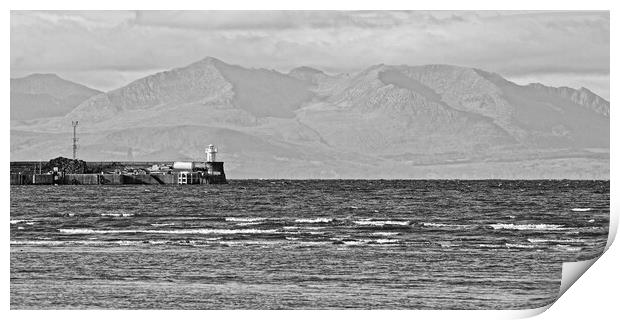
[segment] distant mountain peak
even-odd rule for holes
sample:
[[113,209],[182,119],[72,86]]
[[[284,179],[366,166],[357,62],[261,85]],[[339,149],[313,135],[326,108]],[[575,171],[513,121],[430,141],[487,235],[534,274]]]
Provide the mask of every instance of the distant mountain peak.
[[220,63],[225,63],[225,62],[217,58],[211,56],[207,56],[196,62],[194,63],[207,63],[211,64]]
[[11,79],[11,120],[27,120],[39,118],[65,115],[82,102],[91,97],[100,94],[100,91],[85,86],[62,78],[56,74],[50,73],[36,73],[20,78],[15,78]]

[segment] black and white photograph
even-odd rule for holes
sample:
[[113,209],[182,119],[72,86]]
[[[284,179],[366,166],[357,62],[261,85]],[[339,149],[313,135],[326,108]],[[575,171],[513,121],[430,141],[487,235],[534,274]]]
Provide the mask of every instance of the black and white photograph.
[[611,242],[610,183],[610,10],[483,10],[10,10],[10,81],[10,208],[10,310],[343,310],[526,310],[549,307],[564,293],[563,263],[598,260]]

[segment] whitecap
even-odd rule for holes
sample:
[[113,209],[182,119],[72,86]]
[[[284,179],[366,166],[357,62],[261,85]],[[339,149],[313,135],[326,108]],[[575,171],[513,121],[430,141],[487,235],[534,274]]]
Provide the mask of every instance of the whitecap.
[[18,220],[10,220],[10,224],[27,223],[25,224],[34,223],[32,220],[22,220],[16,219]]
[[557,247],[562,250],[572,252],[581,251],[582,249],[583,248],[570,246],[568,245],[564,245],[558,244]]
[[256,222],[266,220],[266,218],[256,217],[227,217],[226,216],[225,221],[234,222]]
[[452,244],[452,243],[448,241],[443,241],[445,242],[438,242],[438,244],[442,247],[455,247],[458,245]]
[[392,236],[400,234],[397,232],[374,232],[370,234],[373,234],[371,235],[382,236]]
[[235,224],[238,226],[243,226],[258,225],[262,223],[263,222],[242,222],[240,223]]
[[572,208],[571,211],[578,212],[585,212],[590,211],[593,209],[589,208]]
[[396,243],[400,242],[399,240],[395,239],[373,239],[372,242],[374,242],[382,244]]
[[478,244],[479,247],[495,248],[499,248],[500,246],[501,245],[491,244]]
[[295,222],[300,223],[328,223],[333,221],[333,219],[331,218],[317,218],[313,219],[304,218],[300,219],[296,219]]
[[64,241],[59,241],[39,240],[26,240],[24,241],[10,241],[10,245],[56,245],[64,243],[62,242]]
[[167,226],[171,226],[175,224],[173,223],[155,223],[151,224],[151,226],[158,227]]
[[535,247],[533,245],[515,244],[510,243],[506,243],[505,246],[509,248],[531,248]]
[[102,213],[99,215],[103,216],[120,217],[130,217],[135,215],[131,213]]
[[503,224],[491,224],[490,226],[494,229],[499,229],[522,230],[563,230],[570,229],[563,226],[564,225],[546,224],[526,224],[522,225],[516,224]]
[[404,221],[384,220],[369,220],[366,219],[362,220],[354,221],[355,224],[362,225],[382,226],[389,225],[400,225],[404,226],[409,225],[409,221]]
[[423,226],[434,227],[448,227],[448,225],[447,224],[437,223],[430,223],[424,222],[423,224],[422,222]]
[[586,241],[583,239],[538,239],[534,238],[532,239],[528,238],[527,240],[532,243],[544,243],[548,242],[563,243],[582,243]]
[[422,225],[426,227],[445,228],[470,228],[473,226],[469,225],[449,224],[437,223],[423,222]]
[[252,229],[186,229],[164,230],[153,230],[131,229],[96,230],[92,229],[78,228],[76,229],[59,229],[59,232],[73,234],[109,234],[132,233],[144,233],[167,234],[246,234],[269,233],[274,233],[278,230]]

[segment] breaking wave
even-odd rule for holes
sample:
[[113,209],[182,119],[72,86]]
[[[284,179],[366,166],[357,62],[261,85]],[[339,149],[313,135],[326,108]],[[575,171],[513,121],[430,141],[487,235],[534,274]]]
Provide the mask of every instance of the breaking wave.
[[530,239],[528,238],[527,240],[532,243],[545,243],[549,242],[560,243],[582,243],[586,241],[583,239]]
[[35,222],[32,220],[10,220],[10,223],[11,225],[16,224],[22,223],[30,225],[33,225]]
[[258,222],[266,220],[266,218],[254,217],[227,217],[226,216],[225,221],[234,222]]
[[331,218],[319,218],[311,219],[304,218],[300,219],[296,219],[295,222],[300,223],[328,223],[333,221],[333,219]]
[[443,228],[458,229],[472,228],[476,226],[468,225],[451,224],[437,223],[428,222],[424,222],[421,224],[425,227]]
[[151,226],[157,227],[170,226],[174,225],[174,223],[152,223]]
[[557,247],[559,249],[566,251],[572,252],[581,251],[582,249],[583,248],[577,247],[566,245],[564,245],[558,244]]
[[397,232],[375,232],[371,233],[371,235],[382,236],[390,236],[399,235],[399,233]]
[[406,226],[410,224],[410,222],[408,221],[404,221],[384,220],[376,220],[362,219],[364,220],[360,220],[354,221],[355,224],[362,225],[378,226],[395,225]]
[[509,248],[534,248],[534,246],[532,245],[518,244],[506,243],[505,246]]
[[520,230],[565,230],[570,229],[563,226],[564,225],[546,224],[526,224],[522,225],[516,224],[503,224],[493,224],[489,225],[494,229],[499,230],[499,229]]
[[103,216],[120,217],[130,217],[135,215],[131,213],[102,213],[99,215]]
[[479,247],[492,248],[498,248],[502,246],[495,244],[494,244],[478,244]]
[[246,234],[269,233],[276,233],[278,230],[252,229],[189,229],[167,230],[149,230],[147,229],[143,230],[139,229],[119,230],[105,230],[83,229],[58,229],[61,233],[76,234],[109,234],[132,233],[144,233],[167,234]]
[[589,208],[572,208],[571,211],[578,212],[585,212],[590,211],[593,209]]

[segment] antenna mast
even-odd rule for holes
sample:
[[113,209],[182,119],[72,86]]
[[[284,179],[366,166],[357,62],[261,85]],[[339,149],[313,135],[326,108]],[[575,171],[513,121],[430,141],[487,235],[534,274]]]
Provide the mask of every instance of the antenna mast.
[[77,147],[77,142],[78,140],[76,136],[76,129],[78,125],[78,121],[72,121],[73,131],[73,160],[76,160],[77,151],[78,145]]

